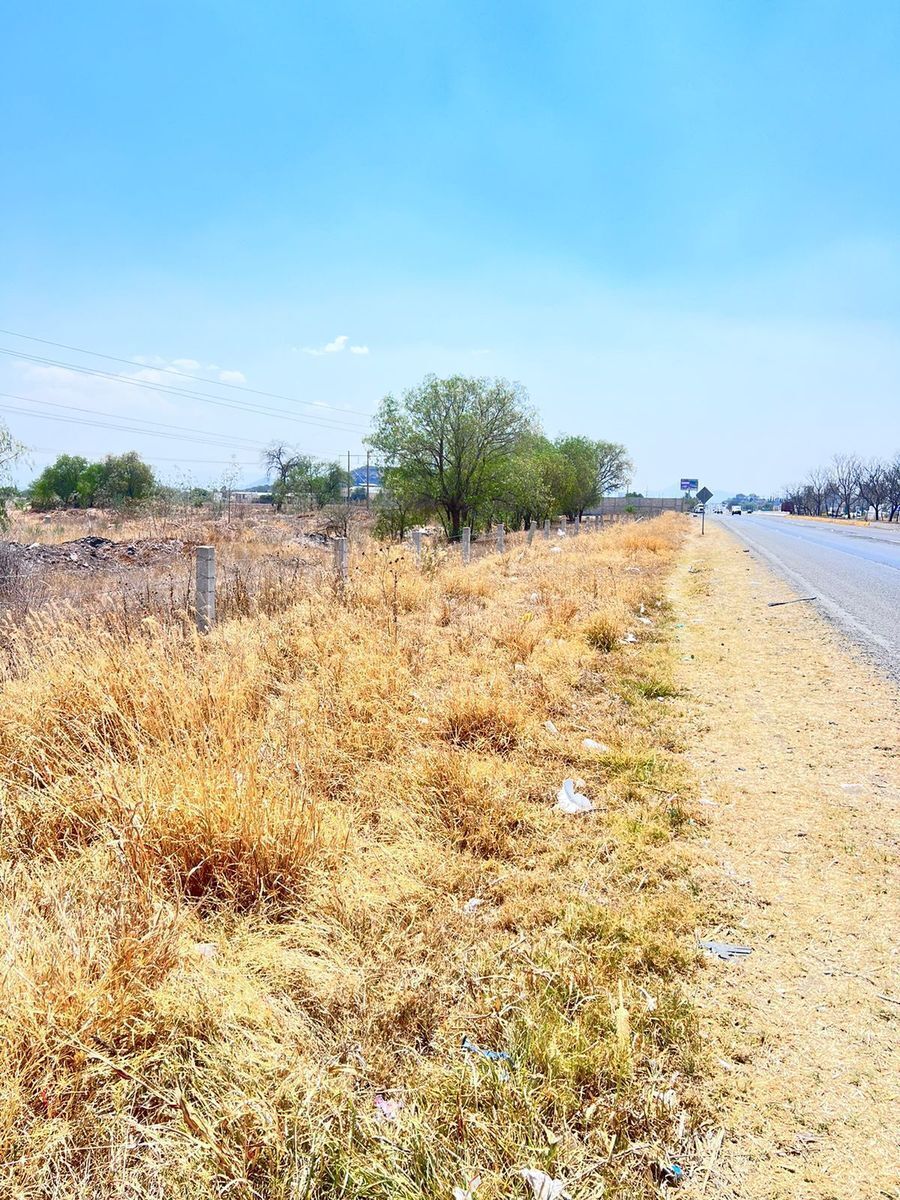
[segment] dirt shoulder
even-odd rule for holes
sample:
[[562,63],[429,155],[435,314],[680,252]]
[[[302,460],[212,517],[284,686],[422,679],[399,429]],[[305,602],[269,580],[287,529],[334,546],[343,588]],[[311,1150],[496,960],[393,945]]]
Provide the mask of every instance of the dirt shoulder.
[[897,1197],[900,1172],[897,1149],[900,995],[896,946],[900,917],[896,880],[900,786],[900,698],[896,688],[853,657],[835,630],[807,604],[767,608],[791,590],[726,531],[712,525],[702,539],[693,528],[683,563],[672,584],[679,617],[679,681],[690,699],[689,716],[695,735],[690,755],[703,787],[701,811],[708,818],[706,875],[719,923],[705,933],[753,947],[751,958],[736,962],[711,961],[701,1002],[721,1073],[717,1081],[725,1131],[721,1146],[687,1193],[756,1198]]

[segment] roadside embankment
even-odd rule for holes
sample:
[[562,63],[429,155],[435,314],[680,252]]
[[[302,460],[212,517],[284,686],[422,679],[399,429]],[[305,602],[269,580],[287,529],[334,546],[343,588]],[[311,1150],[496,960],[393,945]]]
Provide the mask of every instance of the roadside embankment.
[[680,647],[677,680],[689,694],[693,728],[691,759],[703,783],[708,830],[706,878],[710,896],[719,898],[723,936],[754,948],[752,956],[739,962],[722,962],[704,976],[703,1025],[721,1069],[718,1085],[724,1126],[722,1149],[688,1191],[753,1200],[895,1197],[900,1171],[896,1136],[900,986],[897,975],[897,938],[900,922],[897,887],[898,805],[900,798],[900,704],[897,689],[850,653],[840,634],[808,604],[767,607],[791,591],[722,527],[711,522],[703,539],[695,529],[673,588]]

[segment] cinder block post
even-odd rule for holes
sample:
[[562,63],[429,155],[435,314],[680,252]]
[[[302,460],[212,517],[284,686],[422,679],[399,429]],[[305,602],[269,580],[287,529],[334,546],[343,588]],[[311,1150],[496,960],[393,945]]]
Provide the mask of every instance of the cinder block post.
[[550,538],[551,523],[549,517],[543,521],[543,537],[546,541]]
[[536,527],[536,521],[532,519],[529,523],[527,534],[527,545],[531,546],[533,543]]
[[418,529],[411,531],[411,537],[417,565],[421,565],[422,555],[422,531]]
[[349,574],[349,539],[345,537],[336,538],[333,544],[334,562],[334,566],[336,578],[341,584],[345,584],[348,580]]
[[471,547],[471,526],[462,527],[461,534],[461,556],[463,565],[468,565],[470,561]]
[[501,522],[496,528],[496,548],[498,553],[503,553],[505,549],[505,527]]
[[196,551],[196,575],[195,608],[196,624],[199,632],[208,632],[215,623],[215,550],[213,546],[197,546]]

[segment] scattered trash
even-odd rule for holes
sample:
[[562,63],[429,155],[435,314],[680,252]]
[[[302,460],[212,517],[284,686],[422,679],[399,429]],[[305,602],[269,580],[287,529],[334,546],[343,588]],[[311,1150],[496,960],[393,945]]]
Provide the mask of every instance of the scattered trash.
[[525,672],[527,668],[524,664],[518,662],[514,664],[514,670],[517,672]]
[[465,1035],[462,1040],[461,1047],[464,1052],[473,1053],[477,1054],[491,1061],[497,1062],[502,1061],[512,1062],[511,1056],[506,1052],[490,1050],[479,1046],[474,1043]]
[[480,1175],[474,1177],[466,1184],[464,1188],[456,1186],[452,1187],[452,1192],[453,1200],[473,1200],[474,1194],[476,1190],[480,1185],[481,1179]]
[[416,718],[417,722],[421,725],[427,725],[430,723],[430,719],[426,716],[420,716]]
[[674,626],[675,629],[680,629],[685,627],[683,623],[676,623]]
[[809,596],[788,600],[768,602],[768,607],[774,607],[803,602],[808,602],[816,600],[817,596]]
[[550,549],[551,552],[560,553],[561,551],[561,547],[557,546],[551,546]]
[[644,616],[638,616],[638,621],[645,625],[649,626],[653,626],[654,622],[648,617]]
[[746,957],[753,952],[752,948],[712,940],[708,941],[700,940],[698,945],[712,955],[724,960]]
[[575,791],[575,781],[571,779],[566,779],[559,790],[555,807],[559,810],[570,815],[593,812],[594,807],[591,801],[584,795]]
[[608,753],[610,748],[605,744],[590,738],[585,738],[582,743],[583,747],[587,749],[596,751],[600,753]]
[[535,1169],[527,1168],[521,1170],[520,1174],[525,1182],[530,1185],[534,1197],[538,1200],[570,1200],[569,1194],[565,1190],[565,1185],[562,1181],[553,1179],[545,1173]]
[[467,914],[474,913],[479,907],[485,903],[484,899],[479,897],[472,897],[463,905],[463,912]]
[[217,956],[218,950],[217,943],[197,943],[195,949],[198,955],[207,959],[212,959]]
[[379,1115],[380,1119],[393,1121],[396,1120],[403,1105],[402,1100],[392,1100],[379,1094],[375,1096],[374,1103]]
[[638,639],[635,634],[631,630],[621,639],[622,642],[627,644],[636,643]]
[[552,720],[546,720],[544,724],[545,729],[552,734],[558,735],[559,731],[558,729]]
[[676,1163],[666,1164],[661,1163],[656,1165],[655,1173],[660,1181],[671,1186],[678,1186],[683,1182],[684,1176],[684,1172],[682,1167]]
[[706,806],[717,807],[718,805],[716,801],[710,799],[705,797],[701,797],[698,802],[700,804]]
[[530,596],[530,600],[535,603],[539,601],[539,593],[533,592]]
[[655,997],[644,988],[639,985],[638,989],[642,995],[645,1001],[647,1011],[651,1012],[656,1010],[658,1003]]

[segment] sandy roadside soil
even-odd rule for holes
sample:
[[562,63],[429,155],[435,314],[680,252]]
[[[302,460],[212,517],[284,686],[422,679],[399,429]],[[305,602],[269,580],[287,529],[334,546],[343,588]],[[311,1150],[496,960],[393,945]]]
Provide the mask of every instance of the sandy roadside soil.
[[672,584],[679,617],[679,682],[688,696],[688,717],[694,732],[690,753],[703,787],[700,811],[708,819],[705,875],[718,912],[700,934],[752,946],[753,956],[735,963],[710,959],[700,1002],[720,1072],[717,1097],[724,1133],[710,1142],[707,1169],[696,1174],[683,1194],[754,1199],[900,1198],[900,991],[898,941],[900,930],[900,877],[897,873],[900,799],[900,692],[849,651],[839,634],[807,603],[769,609],[767,602],[793,593],[725,530],[711,526],[702,539],[692,526],[685,559]]

